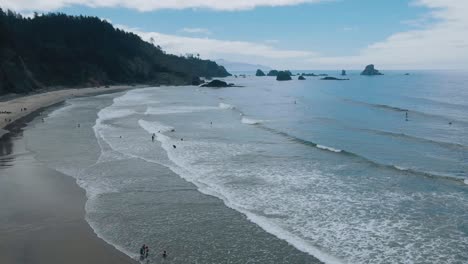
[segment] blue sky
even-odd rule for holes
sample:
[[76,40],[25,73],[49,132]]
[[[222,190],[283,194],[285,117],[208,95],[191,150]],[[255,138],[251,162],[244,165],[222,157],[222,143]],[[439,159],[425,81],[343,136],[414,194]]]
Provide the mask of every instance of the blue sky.
[[0,6],[14,9],[25,14],[35,11],[43,12],[56,11],[76,15],[80,14],[101,17],[122,28],[137,33],[145,39],[152,37],[167,51],[175,54],[200,53],[202,57],[213,59],[222,58],[233,61],[266,64],[273,67],[284,66],[290,68],[360,68],[365,64],[372,63],[395,69],[458,69],[468,67],[468,19],[464,18],[468,12],[468,1],[456,0],[397,0],[387,1],[365,0],[269,0],[240,0],[231,2],[211,0],[188,0],[182,1],[160,0],[0,0]]

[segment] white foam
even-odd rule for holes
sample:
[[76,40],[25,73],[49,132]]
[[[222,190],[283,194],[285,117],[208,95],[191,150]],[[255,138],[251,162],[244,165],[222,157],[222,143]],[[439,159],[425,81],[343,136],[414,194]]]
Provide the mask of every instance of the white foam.
[[148,107],[145,113],[147,115],[164,115],[169,114],[186,113],[199,112],[219,109],[218,107],[208,106],[163,106],[161,107]]
[[235,106],[229,104],[223,103],[219,103],[219,108],[224,109],[235,109]]
[[342,150],[337,149],[330,147],[322,145],[317,144],[317,148],[330,151],[338,153],[342,152]]
[[140,120],[139,119],[138,124],[149,133],[151,134],[156,133],[162,133],[172,131],[170,130],[174,129],[173,127],[165,125],[159,122],[153,121],[154,122],[149,122],[144,120]]
[[464,183],[468,185],[468,179],[467,177],[464,181]]
[[120,108],[114,107],[107,107],[98,112],[99,122],[100,123],[105,120],[115,119],[120,118],[131,115],[136,113],[136,111],[131,109]]
[[263,120],[258,120],[250,118],[244,117],[242,117],[241,122],[244,124],[253,125],[260,124],[265,121]]
[[406,171],[409,169],[400,166],[394,165],[392,166],[398,170],[402,171]]

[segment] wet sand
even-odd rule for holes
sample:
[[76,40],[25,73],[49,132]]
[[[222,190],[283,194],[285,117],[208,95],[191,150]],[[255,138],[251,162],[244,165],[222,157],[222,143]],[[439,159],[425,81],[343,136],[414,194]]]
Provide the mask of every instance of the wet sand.
[[47,168],[34,159],[34,155],[25,148],[25,141],[22,135],[21,121],[7,127],[11,132],[3,136],[0,141],[0,263],[8,264],[45,263],[43,264],[84,263],[135,264],[136,262],[99,238],[95,234],[84,218],[85,212],[84,208],[86,200],[85,192],[78,186],[73,178]]

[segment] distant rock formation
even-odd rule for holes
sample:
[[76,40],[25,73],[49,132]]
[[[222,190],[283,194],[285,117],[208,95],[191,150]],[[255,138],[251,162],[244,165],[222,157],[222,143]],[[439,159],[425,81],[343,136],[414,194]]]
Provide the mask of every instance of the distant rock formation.
[[407,76],[411,74],[409,73],[405,73],[406,74],[403,74]]
[[375,75],[384,75],[381,73],[376,69],[375,69],[373,64],[369,64],[371,65],[367,65],[364,70],[361,74],[362,75],[372,76]]
[[333,77],[323,77],[325,78],[321,78],[321,80],[350,80],[348,79],[344,79]]
[[235,85],[231,85],[223,81],[219,80],[214,80],[202,85],[202,87],[220,88],[229,87]]
[[269,71],[270,72],[266,75],[269,76],[277,76],[278,75],[278,71],[276,70],[273,70]]
[[306,78],[305,77],[301,75],[301,76],[298,77],[298,80],[306,80]]
[[346,72],[347,71],[343,70],[342,69],[341,76],[346,76]]
[[256,76],[260,76],[258,77],[262,76],[266,76],[266,75],[261,69],[257,69],[256,74]]
[[292,74],[288,71],[279,71],[277,75],[277,76],[276,80],[279,81],[287,81],[292,80],[291,75]]
[[310,76],[314,77],[321,76],[328,76],[328,74],[322,74],[308,73],[303,73],[299,75],[306,76]]

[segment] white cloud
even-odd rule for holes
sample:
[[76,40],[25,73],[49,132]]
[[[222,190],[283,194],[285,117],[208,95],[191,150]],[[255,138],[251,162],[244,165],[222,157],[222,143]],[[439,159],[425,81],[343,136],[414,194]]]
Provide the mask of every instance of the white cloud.
[[252,9],[259,6],[287,6],[308,3],[316,3],[328,0],[229,0],[144,0],[0,0],[0,6],[6,9],[10,9],[18,11],[51,11],[68,6],[75,5],[82,5],[92,7],[121,7],[139,10],[140,11],[148,11],[162,9],[176,9],[197,8],[201,8],[217,10],[243,10]]
[[213,59],[221,58],[233,61],[239,61],[250,63],[254,62],[268,65],[288,67],[292,66],[295,61],[316,56],[317,54],[309,51],[293,50],[285,50],[279,49],[267,44],[242,41],[219,40],[210,38],[205,38],[187,37],[164,34],[156,32],[145,32],[135,28],[130,28],[120,25],[116,25],[121,29],[132,32],[138,35],[144,40],[149,41],[152,37],[156,44],[160,46],[167,52],[172,54],[181,55],[189,53],[194,54],[200,54],[202,58]]
[[347,26],[345,27],[343,27],[343,31],[356,31],[357,29],[357,27]]
[[308,63],[315,63],[323,67],[337,66],[341,65],[355,68],[361,65],[372,63],[378,64],[382,68],[431,69],[468,69],[468,1],[456,0],[419,0],[412,3],[430,8],[433,10],[423,18],[427,21],[429,19],[436,21],[429,24],[426,23],[422,28],[394,34],[382,41],[370,45],[362,50],[359,54],[345,57],[323,57],[310,59]]
[[181,32],[193,34],[204,34],[209,35],[213,33],[209,30],[205,28],[184,28],[180,30]]

